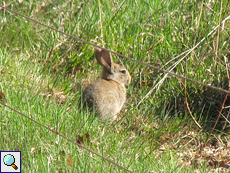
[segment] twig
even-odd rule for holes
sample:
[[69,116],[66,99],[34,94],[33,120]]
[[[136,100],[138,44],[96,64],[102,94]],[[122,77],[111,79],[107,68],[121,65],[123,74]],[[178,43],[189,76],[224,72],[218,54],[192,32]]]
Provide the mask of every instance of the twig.
[[[207,138],[205,143],[207,143],[208,140],[210,136],[213,132],[217,124],[222,113],[223,109],[225,109],[225,107],[224,106],[228,96],[227,92],[224,99],[224,100],[222,104],[221,109],[219,112],[217,119],[212,129]],[[228,59],[224,56],[226,70],[228,82],[228,90],[230,90],[230,83],[228,69],[226,59]]]
[[184,89],[185,101],[186,106],[189,113],[196,125],[200,128],[202,128],[196,120],[194,116],[193,116],[191,111],[189,105],[187,97],[186,86],[186,79],[184,84],[179,78],[177,78],[179,82],[183,85]]
[[[168,75],[168,74],[172,73],[171,71],[185,58],[194,50],[200,45],[200,43],[204,41],[206,37],[204,37],[201,41],[197,43],[194,47],[186,51],[186,54],[175,64],[173,68],[172,68],[168,71],[169,70],[164,70],[167,71],[167,74],[160,80],[161,81],[156,84],[159,85],[159,86],[154,86],[141,100],[138,104],[137,107],[139,107],[139,106],[143,101],[144,99],[148,97],[148,95],[150,95],[156,87],[157,87],[158,90],[160,88],[160,84],[161,85]],[[226,20],[230,18],[230,16],[228,16],[228,17],[221,21],[212,31],[208,33],[207,37],[213,33],[220,25],[221,24],[225,22]],[[181,77],[179,77],[183,79],[188,80],[188,78],[183,76],[183,78]],[[160,68],[157,69],[156,67],[153,68],[158,70],[161,71],[163,70],[159,70]],[[181,54],[182,56],[185,52]],[[177,56],[178,57],[181,55]],[[180,76],[175,76],[178,77]],[[191,81],[190,79],[189,81]]]
[[[168,74],[169,73],[165,74],[163,78],[155,85],[154,86],[140,101],[137,105],[137,107],[136,105],[137,109],[144,100],[146,98],[153,92],[155,88],[157,88],[155,93],[153,97],[154,99],[155,95],[160,88],[164,81],[168,76]],[[183,57],[178,61],[167,69],[167,71],[170,72],[185,58],[185,56]],[[178,58],[188,52],[190,50],[188,50],[184,52],[172,59],[174,60]],[[167,64],[170,62],[167,62],[162,68]],[[157,80],[159,77],[156,79]]]
[[101,13],[102,13],[101,7],[101,3],[100,0],[98,0],[98,6],[99,10],[98,8],[99,12],[100,22],[99,20],[100,24],[101,35],[102,41],[103,43],[102,44],[104,48],[105,44],[103,40],[103,36],[104,38],[103,34],[103,30],[102,21],[102,17]]
[[[187,82],[185,79],[184,86],[184,90],[185,100],[186,106],[188,110],[190,115],[196,124],[199,128],[202,128],[196,120],[191,111],[190,108],[187,97]],[[185,64],[185,77],[187,77],[187,59],[186,57]],[[183,83],[182,84],[183,86]]]
[[[212,129],[207,138],[205,143],[207,143],[210,136],[213,132],[217,124],[222,113],[223,109],[227,109],[225,107],[225,103],[227,99],[228,95],[228,93],[226,93],[224,100],[222,104],[221,109],[219,112],[218,116],[213,128]],[[230,84],[229,75],[227,63],[227,58],[224,56],[226,71],[228,82],[228,91],[230,91]],[[222,20],[227,10],[230,0],[228,0],[224,13],[222,16]],[[226,18],[220,22],[219,25],[220,27],[220,24],[224,24]],[[222,11],[222,0],[221,2],[221,13]],[[219,60],[219,58],[216,52],[215,53],[218,58]],[[226,17],[229,18],[229,17],[230,16]],[[218,44],[217,42],[216,44]]]

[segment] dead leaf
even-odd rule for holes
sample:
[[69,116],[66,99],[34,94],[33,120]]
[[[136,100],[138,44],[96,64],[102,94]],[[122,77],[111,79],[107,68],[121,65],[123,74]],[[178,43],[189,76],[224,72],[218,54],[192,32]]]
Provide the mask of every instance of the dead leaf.
[[33,154],[34,154],[36,150],[35,147],[32,147],[30,153]]
[[145,86],[152,87],[153,85],[154,84],[147,81],[143,81],[141,82],[142,86]]
[[69,157],[71,156],[67,155],[67,161],[72,167],[73,164],[73,160]]
[[[9,6],[15,2],[16,1],[13,1],[7,4],[6,3],[4,7],[8,8]],[[0,10],[5,9],[2,7],[0,7]]]
[[162,135],[158,142],[160,143],[164,142],[169,139],[170,139],[170,133],[166,133]]
[[4,92],[2,91],[0,91],[0,101],[6,101],[6,96]]
[[87,133],[86,133],[82,136],[78,135],[77,138],[77,143],[79,144],[83,144],[84,140],[85,141],[88,143],[90,143],[90,135]]
[[13,150],[15,151],[20,151],[19,147],[18,147]]

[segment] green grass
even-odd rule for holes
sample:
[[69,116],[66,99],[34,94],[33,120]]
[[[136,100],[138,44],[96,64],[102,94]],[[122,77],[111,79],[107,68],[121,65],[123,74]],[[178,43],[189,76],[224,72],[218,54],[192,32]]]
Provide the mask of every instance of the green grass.
[[[83,145],[110,159],[134,172],[195,172],[198,168],[202,172],[211,172],[213,168],[202,162],[198,163],[185,154],[179,155],[187,150],[194,151],[204,142],[217,117],[223,101],[225,94],[187,81],[187,95],[191,111],[203,129],[196,126],[188,112],[184,103],[184,88],[180,81],[172,76],[168,76],[159,89],[154,91],[137,107],[140,101],[165,74],[122,58],[114,56],[117,63],[122,62],[130,72],[132,77],[132,83],[127,88],[127,102],[119,116],[119,120],[112,122],[102,122],[90,114],[78,108],[78,100],[83,89],[92,81],[99,78],[101,70],[93,55],[93,47],[32,22],[4,10],[0,10],[0,90],[5,93],[8,105],[75,141],[79,140],[79,136],[84,138]],[[21,4],[17,1],[8,7],[13,10],[67,33],[155,66],[167,69],[179,61],[181,57],[173,60],[176,56],[195,46],[202,38],[207,37],[193,52],[177,65],[173,72],[209,84],[228,89],[226,69],[222,63],[226,57],[228,65],[229,51],[229,21],[208,37],[206,35],[228,15],[229,4],[225,1],[208,2],[204,1],[150,1],[146,0],[108,1],[93,0],[87,1],[55,1],[54,5],[46,1],[38,1],[24,0]],[[5,107],[0,104],[0,150],[20,150],[22,154],[22,172],[126,172],[114,165],[84,150]],[[223,126],[226,122],[221,119],[216,130],[208,142],[216,141],[217,134],[223,142],[229,141],[228,132]],[[143,86],[143,81],[152,85]],[[35,152],[31,152],[31,148],[35,148]],[[227,116],[227,110],[222,113]],[[188,167],[189,160],[193,161]],[[12,1],[3,1],[7,4]],[[226,106],[230,103],[227,99]]]

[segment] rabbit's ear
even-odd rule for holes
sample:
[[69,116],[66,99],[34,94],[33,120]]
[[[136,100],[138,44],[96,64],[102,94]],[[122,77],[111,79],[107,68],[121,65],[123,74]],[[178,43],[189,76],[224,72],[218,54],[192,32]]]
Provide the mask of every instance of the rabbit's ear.
[[95,53],[97,61],[101,66],[106,68],[106,69],[110,71],[111,70],[113,65],[113,61],[111,56],[109,52],[105,50],[102,49],[102,50],[95,48]]

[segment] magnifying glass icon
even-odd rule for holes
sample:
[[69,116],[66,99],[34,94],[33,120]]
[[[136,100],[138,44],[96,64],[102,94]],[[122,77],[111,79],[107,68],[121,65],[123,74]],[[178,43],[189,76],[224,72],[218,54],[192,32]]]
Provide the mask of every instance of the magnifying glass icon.
[[3,160],[4,164],[8,166],[12,166],[16,171],[18,168],[15,164],[15,159],[13,155],[9,154],[8,154],[4,156]]

